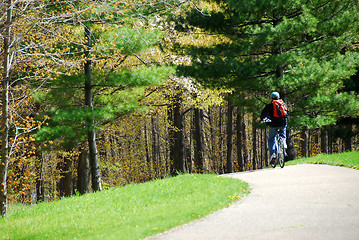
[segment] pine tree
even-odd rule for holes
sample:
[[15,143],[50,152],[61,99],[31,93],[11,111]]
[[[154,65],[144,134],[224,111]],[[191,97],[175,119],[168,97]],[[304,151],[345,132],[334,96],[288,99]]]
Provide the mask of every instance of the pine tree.
[[[344,114],[354,114],[357,109],[354,105],[357,101],[357,95],[337,92],[343,85],[343,81],[352,75],[358,62],[358,53],[351,50],[351,45],[358,33],[358,23],[357,19],[359,6],[351,0],[339,1],[325,1],[321,0],[311,1],[271,1],[220,0],[216,1],[200,1],[196,8],[174,18],[177,23],[177,30],[188,33],[195,32],[194,38],[199,39],[204,34],[215,36],[216,41],[207,41],[198,46],[198,40],[196,44],[176,45],[178,50],[190,57],[190,64],[186,63],[179,67],[180,74],[196,78],[201,84],[213,88],[225,87],[245,91],[245,95],[238,95],[238,103],[245,104],[249,102],[255,103],[247,106],[255,111],[261,111],[256,106],[260,106],[266,102],[271,91],[279,91],[290,107],[291,115],[289,124],[293,127],[307,126],[312,127],[319,127],[335,122],[335,119]],[[345,106],[346,112],[342,111],[338,106]]]
[[[87,138],[92,177],[92,187],[94,191],[101,190],[101,184],[96,141],[96,132],[100,127],[119,116],[140,110],[138,102],[143,95],[145,86],[158,85],[173,73],[172,68],[154,63],[148,62],[141,57],[142,53],[148,60],[151,56],[146,52],[159,41],[162,35],[159,31],[151,29],[140,19],[126,19],[125,15],[132,12],[136,5],[117,7],[108,2],[101,1],[90,3],[86,1],[80,1],[75,4],[70,3],[72,11],[80,14],[73,19],[79,22],[69,26],[64,22],[62,30],[66,41],[59,41],[58,45],[63,49],[68,49],[62,57],[69,67],[59,69],[60,74],[53,81],[48,83],[47,90],[37,96],[38,101],[52,107],[47,112],[51,118],[51,125],[40,130],[37,135],[38,140],[58,139],[66,150],[78,146]],[[78,33],[84,32],[84,38]],[[135,25],[131,24],[135,21]]]

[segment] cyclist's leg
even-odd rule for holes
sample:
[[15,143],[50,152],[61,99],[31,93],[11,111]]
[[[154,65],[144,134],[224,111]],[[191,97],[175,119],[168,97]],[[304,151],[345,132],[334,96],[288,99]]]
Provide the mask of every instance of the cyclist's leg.
[[269,128],[268,145],[269,151],[270,153],[271,158],[275,152],[275,143],[276,129],[278,128],[270,127]]
[[280,133],[279,133],[283,140],[284,151],[286,155],[287,144],[286,143],[286,127],[288,126],[285,126],[280,128],[281,129]]
[[283,126],[285,127],[279,127],[280,131],[279,133],[282,138],[285,139],[286,137],[286,127],[288,126]]

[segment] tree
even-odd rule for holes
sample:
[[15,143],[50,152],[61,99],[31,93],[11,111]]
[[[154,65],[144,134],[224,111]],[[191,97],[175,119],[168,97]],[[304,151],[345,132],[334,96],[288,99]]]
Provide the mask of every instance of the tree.
[[[352,103],[357,102],[357,95],[337,92],[343,85],[343,81],[352,75],[358,62],[358,54],[352,51],[350,47],[357,33],[358,24],[357,20],[358,5],[352,1],[265,1],[226,0],[228,1],[199,1],[199,5],[194,9],[187,10],[185,14],[173,17],[177,24],[177,30],[188,33],[195,32],[194,38],[207,34],[217,37],[216,43],[203,42],[202,46],[188,44],[181,46],[180,42],[177,46],[191,59],[191,63],[181,65],[178,69],[180,74],[193,77],[202,84],[211,88],[222,87],[232,88],[238,90],[245,90],[246,98],[238,98],[242,103],[251,102],[258,106],[267,99],[270,92],[274,90],[280,91],[282,97],[289,103],[291,113],[290,126],[295,127],[304,126],[315,127],[327,125],[334,122],[340,116],[357,114],[357,107]],[[335,106],[346,106],[347,113]],[[288,147],[293,145],[288,142]]]
[[[91,169],[92,187],[93,191],[98,191],[102,190],[101,180],[100,175],[100,169],[98,161],[98,152],[96,142],[96,135],[94,117],[90,116],[85,119],[85,123],[87,131],[87,138],[89,150],[89,160]],[[93,88],[92,75],[91,60],[90,51],[92,48],[92,43],[91,39],[92,39],[91,33],[90,26],[86,25],[84,27],[85,37],[86,41],[87,40],[85,52],[85,62],[84,66],[85,80],[84,88],[85,96],[84,100],[86,109],[93,113]]]
[[228,101],[227,116],[227,168],[226,172],[229,173],[235,172],[234,171],[234,169],[233,164],[234,166],[233,159],[233,112],[234,108],[232,104],[231,100]]
[[[34,120],[33,108],[27,105],[31,100],[31,96],[37,89],[30,89],[33,84],[41,84],[49,78],[54,62],[50,59],[43,61],[39,61],[39,49],[47,49],[48,45],[47,25],[53,20],[47,18],[46,23],[39,13],[46,6],[47,2],[23,1],[11,1],[9,0],[0,5],[1,11],[1,18],[5,20],[0,26],[3,43],[1,47],[2,56],[1,60],[2,70],[2,90],[1,145],[2,149],[1,154],[0,176],[1,182],[0,200],[1,204],[0,209],[2,215],[6,215],[7,189],[7,174],[10,160],[12,155],[16,155],[19,149],[19,142],[25,142],[28,137],[29,132],[36,130],[39,126],[35,126],[38,122]],[[23,154],[28,150],[22,150]]]
[[186,172],[185,168],[184,141],[184,112],[182,109],[182,102],[183,100],[181,96],[181,92],[177,91],[173,97],[173,105],[169,106],[169,110],[168,114],[169,118],[169,121],[171,125],[169,130],[170,150],[170,158],[173,162],[171,165],[171,175],[174,176],[180,173]]
[[246,144],[244,143],[246,140],[245,132],[244,115],[241,110],[242,109],[237,108],[236,130],[237,140],[237,144],[236,142],[237,148],[237,156],[239,168],[239,171],[243,171],[246,163],[246,159],[248,154],[246,152]]
[[12,0],[8,0],[6,4],[6,16],[4,37],[3,54],[3,63],[2,86],[2,92],[1,99],[2,105],[1,128],[1,151],[0,174],[1,183],[0,192],[0,212],[2,216],[5,216],[7,212],[7,181],[8,159],[9,145],[8,141],[9,127],[9,117],[8,113],[9,97],[10,68],[11,66],[11,52],[10,48],[11,42],[11,27],[13,19],[13,4]]
[[[38,95],[38,101],[52,106],[48,113],[52,117],[51,126],[41,129],[37,135],[38,140],[61,139],[63,147],[67,150],[82,143],[86,136],[88,144],[92,181],[92,190],[97,191],[101,190],[100,172],[96,142],[96,132],[100,127],[119,116],[141,109],[138,105],[138,101],[144,95],[144,86],[156,85],[162,82],[172,74],[172,68],[143,60],[140,55],[144,54],[149,59],[151,54],[145,53],[158,42],[162,35],[158,30],[151,29],[140,19],[125,19],[126,14],[130,14],[135,6],[112,6],[110,2],[95,1],[95,2],[80,1],[76,3],[70,3],[74,23],[69,26],[63,23],[61,28],[63,39],[59,39],[58,45],[62,49],[66,49],[62,58],[67,64],[67,68],[59,68],[60,75],[47,85],[47,90]],[[79,32],[84,29],[84,38],[71,32]],[[108,14],[116,14],[114,19],[108,18]],[[131,24],[133,20],[139,21],[135,24]],[[79,49],[83,50],[83,54],[79,54]]]
[[204,168],[204,154],[203,133],[203,115],[204,115],[203,111],[204,110],[197,107],[194,107],[193,112],[194,110],[193,117],[193,128],[194,152],[194,163],[196,172],[203,172]]

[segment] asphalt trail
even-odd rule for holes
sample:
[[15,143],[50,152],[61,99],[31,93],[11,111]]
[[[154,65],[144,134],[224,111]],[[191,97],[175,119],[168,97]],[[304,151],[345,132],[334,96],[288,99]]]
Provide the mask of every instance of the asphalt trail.
[[349,168],[320,165],[303,164],[294,166],[287,166],[283,168],[267,169],[250,172],[228,174],[224,176],[242,179],[250,184],[252,191],[247,197],[228,207],[204,218],[155,236],[148,239],[155,240],[169,239],[174,240],[229,240],[233,239],[274,240],[282,239],[295,240],[299,239],[308,240],[359,240],[359,171]]

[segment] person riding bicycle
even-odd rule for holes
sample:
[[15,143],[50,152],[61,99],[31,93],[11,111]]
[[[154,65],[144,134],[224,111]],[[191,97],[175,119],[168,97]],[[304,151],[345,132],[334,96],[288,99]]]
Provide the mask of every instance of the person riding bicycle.
[[[287,108],[285,104],[281,98],[280,100],[280,94],[277,92],[271,92],[271,102],[265,106],[260,116],[261,120],[268,123],[269,127],[268,146],[270,154],[270,163],[276,158],[275,153],[275,138],[277,129],[280,129],[279,133],[284,140],[284,146],[286,150],[286,137],[287,115]],[[282,111],[286,111],[283,113],[280,112],[280,108],[278,107],[280,104],[284,105]],[[270,119],[270,122],[264,120],[266,119]]]

